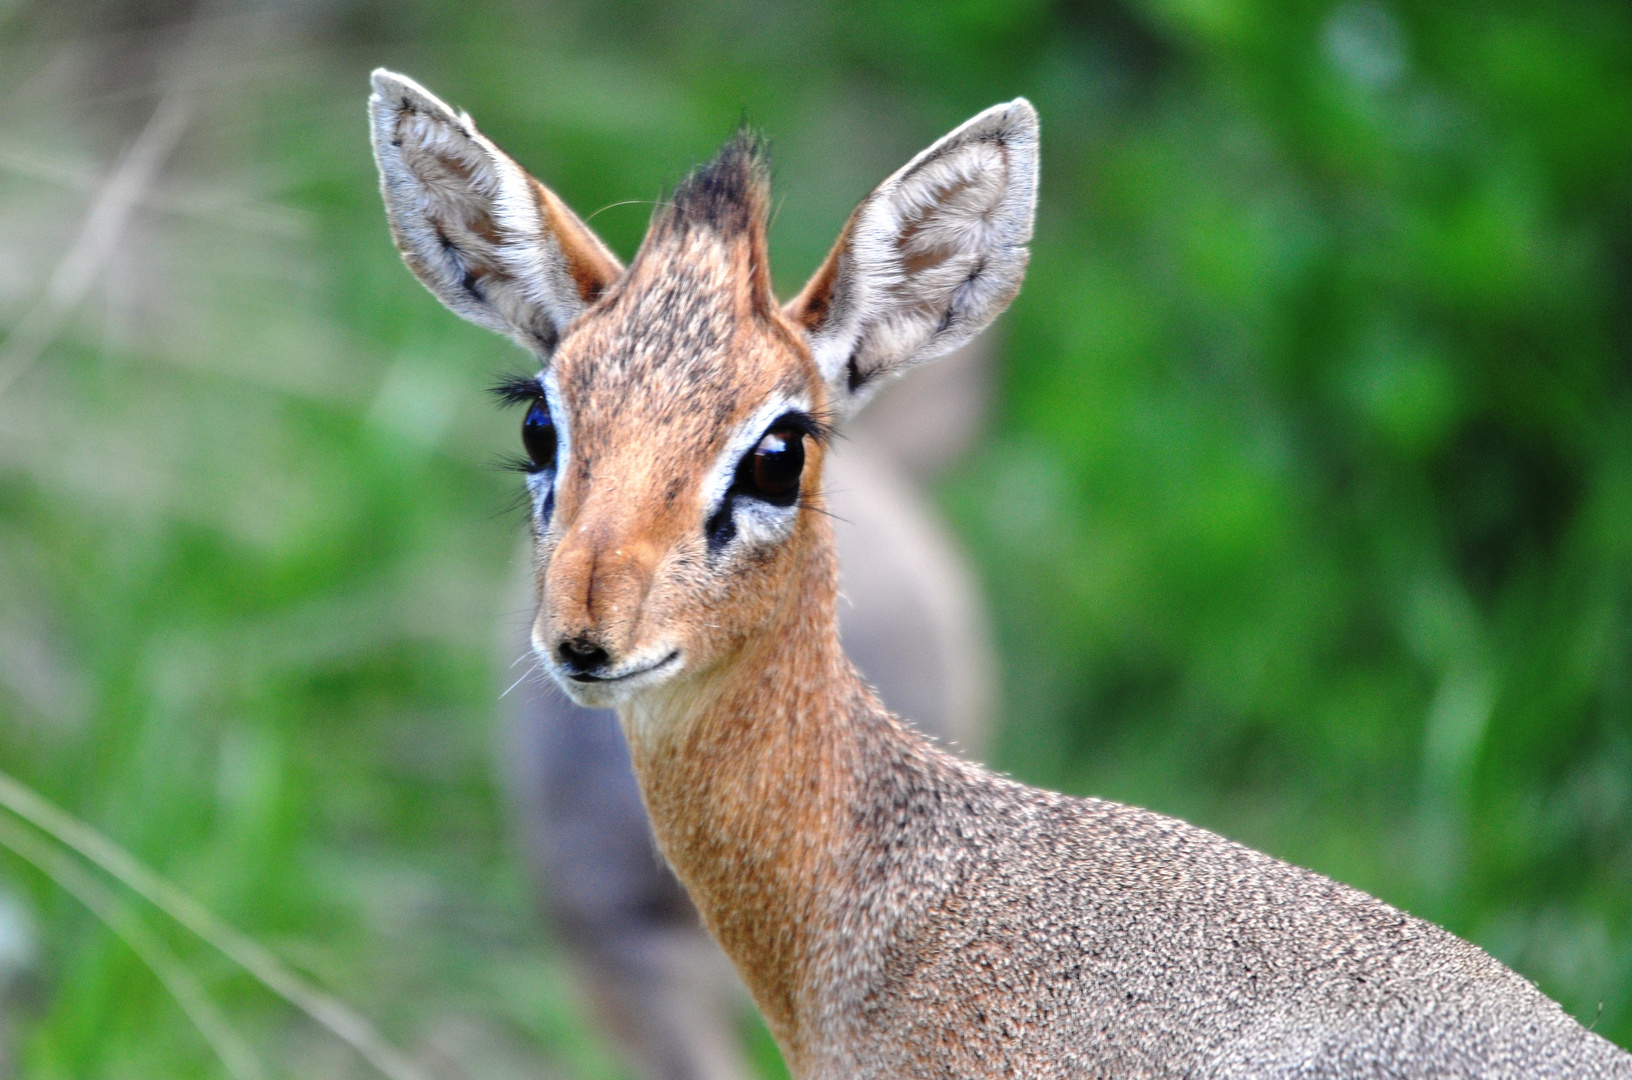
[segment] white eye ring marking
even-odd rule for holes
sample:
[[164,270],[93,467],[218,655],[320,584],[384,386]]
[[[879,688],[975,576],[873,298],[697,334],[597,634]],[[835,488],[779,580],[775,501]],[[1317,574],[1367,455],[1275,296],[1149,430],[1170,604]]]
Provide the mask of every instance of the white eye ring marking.
[[556,430],[557,440],[555,462],[552,466],[526,474],[526,483],[531,500],[532,514],[535,524],[548,526],[543,520],[545,507],[552,497],[559,498],[559,477],[562,463],[570,459],[571,435],[565,410],[561,407],[559,386],[553,368],[546,368],[535,378],[543,392],[543,403]]
[[[702,521],[710,521],[717,514],[733,483],[741,460],[760,440],[775,420],[789,413],[810,411],[809,399],[802,396],[777,396],[769,399],[740,424],[719,455],[701,484],[706,510]],[[785,538],[790,532],[799,508],[798,500],[788,507],[776,506],[758,499],[744,498],[736,500],[732,511],[736,534],[727,547],[743,544],[756,547],[774,543]]]

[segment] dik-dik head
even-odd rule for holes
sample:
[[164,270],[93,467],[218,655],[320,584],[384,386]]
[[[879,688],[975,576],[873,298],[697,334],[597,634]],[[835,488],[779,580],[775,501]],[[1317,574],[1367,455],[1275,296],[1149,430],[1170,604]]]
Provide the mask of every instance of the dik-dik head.
[[640,250],[628,268],[551,192],[477,131],[474,124],[410,80],[381,70],[374,73],[371,109],[374,147],[393,235],[411,269],[453,312],[519,341],[542,365],[538,377],[510,382],[501,391],[526,409],[521,429],[537,550],[540,607],[533,642],[550,673],[580,704],[605,706],[719,664],[767,629],[816,542],[822,456],[832,429],[891,374],[949,351],[986,326],[1016,295],[1027,262],[1035,202],[1038,121],[1029,103],[1019,100],[983,112],[920,154],[862,201],[830,254],[796,299],[777,304],[767,265],[767,174],[760,144],[740,133],[659,207]]

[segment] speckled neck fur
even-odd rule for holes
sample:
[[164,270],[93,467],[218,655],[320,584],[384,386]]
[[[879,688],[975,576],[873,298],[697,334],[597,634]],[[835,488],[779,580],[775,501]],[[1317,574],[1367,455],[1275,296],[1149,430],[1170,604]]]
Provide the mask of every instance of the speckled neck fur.
[[[790,1059],[803,1062],[821,1040],[809,1023],[821,1008],[810,988],[809,972],[825,953],[835,928],[834,898],[843,890],[854,826],[848,819],[859,765],[855,721],[881,712],[842,655],[834,623],[835,568],[830,542],[809,544],[788,599],[777,605],[771,626],[745,643],[735,661],[641,701],[621,713],[635,766],[660,846],[690,892],[711,932],[729,952]],[[804,522],[810,533],[827,536],[827,523],[819,517]],[[792,603],[794,594],[826,602]]]
[[[946,755],[889,715],[858,679],[838,647],[833,542],[820,506],[821,437],[894,373],[948,352],[990,323],[1021,287],[1037,204],[1037,113],[1023,98],[988,108],[928,147],[867,195],[804,290],[780,309],[771,294],[765,241],[766,177],[758,143],[742,135],[682,185],[628,271],[568,207],[454,110],[405,76],[374,72],[373,141],[392,233],[410,268],[452,311],[532,348],[546,371],[516,393],[553,416],[563,441],[529,476],[542,602],[532,630],[539,660],[581,705],[618,705],[659,843],[748,984],[800,1080],[883,1078],[1185,1078],[1189,1080],[1460,1078],[1632,1080],[1632,1061],[1477,947],[1356,891],[1157,813],[1027,788]],[[778,417],[799,413],[810,441],[797,503],[736,477]]]
[[1355,890],[1178,821],[1139,809],[1028,788],[953,758],[887,714],[842,656],[835,627],[833,560],[825,522],[816,520],[808,556],[778,611],[778,624],[700,686],[666,702],[672,713],[632,742],[636,767],[661,846],[749,986],[799,1077],[1383,1078],[1387,1077],[1632,1078],[1632,1058],[1585,1029],[1527,982],[1472,945]]

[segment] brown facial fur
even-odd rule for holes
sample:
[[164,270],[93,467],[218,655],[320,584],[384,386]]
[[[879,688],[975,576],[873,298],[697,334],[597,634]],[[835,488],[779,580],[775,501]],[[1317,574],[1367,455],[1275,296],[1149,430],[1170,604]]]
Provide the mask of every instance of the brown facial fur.
[[[547,536],[538,640],[594,642],[618,660],[664,639],[702,666],[735,646],[728,636],[697,631],[713,624],[732,625],[738,637],[765,621],[746,610],[767,605],[768,586],[800,552],[791,544],[742,574],[755,580],[711,581],[702,526],[709,509],[701,503],[697,479],[714,465],[732,432],[773,394],[798,394],[820,407],[822,385],[800,340],[775,309],[765,268],[764,183],[756,160],[733,161],[730,147],[716,164],[676,195],[676,208],[660,217],[627,274],[574,328],[553,361],[555,375],[571,425],[572,457],[563,464],[554,518]],[[734,194],[744,205],[701,199],[691,190],[723,169],[749,170]],[[820,447],[809,447],[806,478],[813,489],[820,474]],[[717,609],[729,603],[734,613],[726,620]]]

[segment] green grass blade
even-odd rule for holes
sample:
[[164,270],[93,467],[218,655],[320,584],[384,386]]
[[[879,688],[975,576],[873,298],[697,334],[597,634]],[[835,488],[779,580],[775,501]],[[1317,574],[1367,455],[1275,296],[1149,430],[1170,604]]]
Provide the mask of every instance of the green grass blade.
[[272,991],[351,1046],[378,1071],[392,1080],[427,1080],[424,1074],[408,1057],[385,1040],[368,1020],[338,999],[311,984],[266,949],[214,915],[184,891],[146,867],[131,854],[94,829],[61,810],[6,773],[0,771],[0,805],[76,851],[241,966]]
[[265,1080],[267,1073],[262,1063],[205,993],[199,982],[157,935],[148,929],[107,887],[66,854],[12,819],[0,816],[0,844],[33,865],[64,890],[81,902],[134,952],[163,985],[208,1044],[233,1080]]

